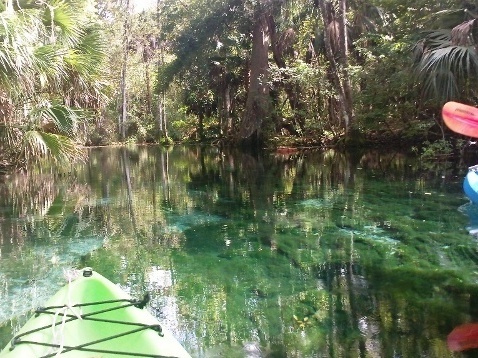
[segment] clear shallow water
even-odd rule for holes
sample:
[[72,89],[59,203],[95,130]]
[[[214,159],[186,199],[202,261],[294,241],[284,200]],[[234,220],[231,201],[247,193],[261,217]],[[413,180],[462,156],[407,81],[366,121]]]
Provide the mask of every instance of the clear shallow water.
[[155,147],[92,149],[88,162],[54,175],[44,171],[28,176],[10,176],[0,184],[0,342],[4,345],[35,308],[64,283],[63,270],[73,267],[91,266],[135,296],[142,297],[145,291],[151,292],[152,300],[149,308],[195,357],[458,357],[467,355],[447,351],[446,337],[453,327],[465,322],[478,321],[478,256],[476,239],[472,234],[478,227],[478,210],[467,202],[461,187],[466,168],[439,162],[429,166],[398,154],[373,153],[346,155],[332,151],[298,153],[291,156],[268,154],[258,157],[236,152],[221,152],[215,148],[194,148],[178,147],[168,151]]

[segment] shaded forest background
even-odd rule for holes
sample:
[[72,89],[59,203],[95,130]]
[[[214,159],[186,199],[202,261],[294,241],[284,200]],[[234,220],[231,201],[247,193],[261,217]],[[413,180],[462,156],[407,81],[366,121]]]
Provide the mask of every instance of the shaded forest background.
[[58,161],[82,159],[84,146],[124,143],[157,143],[192,142],[274,148],[281,147],[399,145],[419,154],[446,155],[463,150],[468,145],[467,138],[453,134],[445,128],[440,115],[441,108],[446,101],[455,100],[473,105],[478,104],[477,90],[478,62],[477,2],[471,1],[391,0],[159,0],[149,9],[139,12],[131,0],[44,0],[4,0],[0,6],[0,158],[0,172],[25,167],[33,160],[49,156]]

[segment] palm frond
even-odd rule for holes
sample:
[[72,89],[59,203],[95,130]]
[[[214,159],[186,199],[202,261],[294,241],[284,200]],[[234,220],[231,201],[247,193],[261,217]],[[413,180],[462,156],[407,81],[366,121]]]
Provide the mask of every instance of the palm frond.
[[35,130],[31,130],[24,133],[23,150],[23,154],[25,158],[29,161],[35,158],[45,157],[48,153],[48,148],[39,131]]
[[74,110],[71,108],[61,105],[56,105],[47,109],[45,113],[56,125],[60,132],[68,136],[73,137],[76,133],[78,125],[79,119],[81,118],[79,110]]
[[455,98],[459,98],[460,94],[467,90],[472,89],[469,85],[471,79],[478,79],[478,55],[476,51],[477,38],[476,34],[478,21],[471,20],[462,23],[451,30],[444,29],[428,32],[424,38],[415,45],[414,52],[418,77],[422,84],[425,97],[434,98],[441,100],[449,100]]
[[362,9],[354,12],[354,16],[352,22],[352,28],[357,30],[353,31],[356,35],[371,32],[377,32],[379,28],[384,26],[386,27],[390,21],[389,16],[386,11],[385,11],[380,7],[368,4],[364,5],[354,4]]
[[65,48],[56,44],[47,44],[35,47],[34,56],[34,60],[33,67],[39,81],[40,88],[44,88],[47,86],[54,88],[67,78],[67,73],[65,67],[65,63],[63,59],[67,52]]
[[88,66],[87,68],[90,73],[97,74],[101,69],[101,64],[106,55],[106,45],[104,39],[101,35],[99,29],[93,28],[89,28],[84,30],[84,34],[80,37],[76,48],[80,53],[87,57],[88,61],[86,62]]
[[[50,127],[52,131],[66,136],[73,137],[75,136],[78,124],[81,117],[81,112],[60,104],[53,105],[46,101],[42,105],[33,107],[30,113],[30,122],[35,123],[34,128],[46,128]],[[53,127],[47,124],[53,124]]]
[[25,48],[25,44],[28,44],[33,32],[32,25],[28,16],[9,16],[1,12],[0,17],[0,37],[2,41],[2,45],[0,51],[0,77],[10,81],[14,81],[20,77],[21,77],[22,69],[28,67],[31,59],[27,48]]
[[50,37],[52,41],[56,41],[57,39],[62,43],[68,44],[68,46],[73,47],[78,43],[78,39],[82,33],[82,27],[80,26],[78,18],[74,11],[73,7],[68,5],[62,0],[55,0],[45,7],[43,14],[43,21],[45,26],[50,32]]
[[68,90],[64,93],[73,100],[76,104],[88,105],[92,102],[97,102],[104,87],[104,83],[100,80],[104,72],[104,65],[103,60],[106,54],[106,45],[99,32],[92,28],[88,28],[79,39],[79,43],[69,51],[68,55],[64,59],[67,66],[68,76]]
[[465,84],[468,79],[473,78],[478,78],[478,57],[476,52],[473,47],[465,46],[450,46],[446,47],[437,47],[436,49],[425,52],[419,64],[419,78],[423,80],[425,93],[434,97],[445,100],[458,97],[460,84]]
[[452,28],[463,21],[466,18],[471,16],[471,14],[462,8],[452,8],[454,7],[438,11],[432,11],[428,12],[422,19],[421,23],[423,23],[427,28],[432,29],[447,29]]
[[451,32],[451,37],[450,39],[453,45],[462,46],[475,46],[478,42],[477,32],[478,32],[478,19],[471,19],[473,20],[466,21],[454,27]]
[[459,97],[460,89],[458,85],[455,77],[452,72],[448,71],[436,71],[434,76],[425,76],[423,79],[423,92],[427,98],[435,98],[442,101],[445,101],[449,99]]
[[31,161],[40,158],[49,157],[54,161],[60,163],[80,161],[85,159],[85,152],[79,147],[69,138],[59,134],[49,133],[36,130],[32,130],[25,132],[24,137],[23,153],[27,161]]

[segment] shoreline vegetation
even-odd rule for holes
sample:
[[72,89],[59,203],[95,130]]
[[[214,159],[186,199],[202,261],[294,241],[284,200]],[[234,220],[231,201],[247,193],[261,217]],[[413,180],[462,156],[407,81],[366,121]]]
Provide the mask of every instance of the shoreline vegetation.
[[160,145],[193,144],[235,147],[249,151],[280,148],[396,148],[431,159],[459,156],[472,148],[468,138],[449,132],[441,118],[441,109],[446,102],[452,100],[476,106],[478,55],[477,21],[471,14],[478,12],[477,4],[460,4],[455,8],[428,0],[419,0],[412,9],[400,0],[376,0],[364,7],[345,0],[338,0],[334,6],[327,2],[300,0],[288,1],[198,0],[186,5],[182,0],[162,0],[143,11],[134,11],[133,3],[116,0],[55,0],[38,2],[6,0],[0,4],[0,36],[4,45],[0,67],[0,174],[13,169],[28,170],[29,164],[48,156],[59,162],[71,162],[81,157],[81,146],[155,143]]
[[[418,140],[407,142],[398,140],[396,141],[360,141],[360,143],[326,143],[304,144],[293,140],[289,141],[285,140],[284,143],[274,143],[274,145],[264,146],[260,148],[252,148],[249,150],[245,147],[224,144],[220,142],[215,141],[215,143],[207,142],[190,141],[186,142],[172,142],[167,144],[163,144],[152,142],[127,142],[123,143],[119,142],[115,142],[107,144],[91,145],[78,145],[77,150],[81,151],[98,148],[138,146],[145,146],[172,147],[177,145],[194,146],[215,147],[223,149],[235,149],[250,152],[270,152],[282,155],[291,155],[311,151],[322,151],[333,149],[346,152],[349,151],[364,151],[378,149],[400,152],[411,155],[421,156],[426,159],[437,160],[450,159],[466,155],[461,151],[452,151],[448,146],[444,149],[439,147],[433,148],[434,143],[429,143],[428,147]],[[28,171],[29,164],[18,165],[4,161],[0,163],[0,176],[18,171]],[[62,161],[58,161],[59,165],[74,164],[77,160],[71,158],[68,162]],[[48,153],[44,156],[36,158],[35,162],[50,158]],[[430,148],[431,153],[427,153],[427,148]],[[472,154],[476,151],[471,150]]]

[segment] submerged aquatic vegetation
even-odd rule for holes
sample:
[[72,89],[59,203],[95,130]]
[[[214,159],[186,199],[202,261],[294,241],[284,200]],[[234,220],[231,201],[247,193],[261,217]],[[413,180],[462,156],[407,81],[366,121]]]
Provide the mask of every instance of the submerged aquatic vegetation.
[[[15,246],[18,253],[23,242],[43,242],[57,245],[59,240],[71,241],[71,260],[79,264],[91,266],[135,296],[140,297],[146,290],[151,292],[151,307],[195,357],[220,354],[239,358],[251,349],[272,356],[392,356],[399,353],[402,357],[432,356],[436,351],[446,358],[446,336],[453,327],[470,319],[478,292],[476,288],[478,267],[476,240],[469,232],[470,214],[458,208],[465,204],[460,183],[424,175],[417,163],[398,156],[398,161],[376,154],[362,157],[359,164],[336,153],[310,155],[285,162],[235,153],[219,154],[178,148],[166,153],[153,147],[92,150],[89,164],[76,168],[76,180],[90,187],[75,201],[70,197],[58,198],[51,215],[62,220],[61,225],[51,217],[39,218],[34,230],[24,231],[18,218],[3,218],[19,239],[3,248]],[[78,235],[86,232],[106,240],[97,250],[75,251]],[[81,213],[74,224],[68,220],[72,212]],[[22,257],[0,258],[18,263]],[[33,262],[24,260],[24,266],[34,267]],[[33,287],[26,278],[26,287]],[[71,205],[56,205],[66,201]]]

